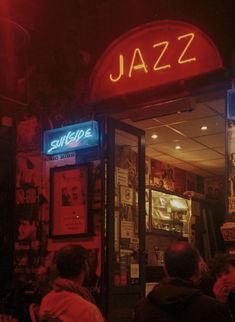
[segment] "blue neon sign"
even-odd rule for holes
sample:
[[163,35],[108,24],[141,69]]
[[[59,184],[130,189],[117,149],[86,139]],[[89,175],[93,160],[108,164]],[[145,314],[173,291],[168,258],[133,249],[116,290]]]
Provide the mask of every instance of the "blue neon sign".
[[235,89],[231,89],[227,91],[227,119],[231,120],[235,120]]
[[44,132],[44,145],[43,152],[48,155],[63,153],[80,149],[94,147],[99,145],[99,132],[98,123],[95,121],[86,122],[77,124],[55,129],[49,130]]

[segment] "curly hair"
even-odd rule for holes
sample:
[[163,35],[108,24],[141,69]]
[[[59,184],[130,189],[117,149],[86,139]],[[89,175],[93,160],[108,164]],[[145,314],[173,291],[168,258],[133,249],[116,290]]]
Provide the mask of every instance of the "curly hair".
[[235,256],[231,254],[227,253],[221,253],[216,255],[215,255],[213,259],[209,262],[209,266],[212,276],[215,278],[225,271],[229,265],[233,265],[231,266],[235,267]]
[[60,277],[65,278],[73,278],[78,276],[85,268],[85,264],[87,257],[87,250],[83,247],[79,245],[69,245],[62,248],[57,252],[55,260],[58,272],[59,272]]

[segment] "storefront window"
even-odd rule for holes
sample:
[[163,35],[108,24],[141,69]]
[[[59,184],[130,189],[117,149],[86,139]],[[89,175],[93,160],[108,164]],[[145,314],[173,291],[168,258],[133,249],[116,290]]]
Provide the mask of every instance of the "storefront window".
[[138,195],[139,180],[138,167],[138,138],[135,136],[116,129],[115,136],[115,192],[114,237],[115,266],[114,279],[114,286],[121,286],[139,284],[139,218]]

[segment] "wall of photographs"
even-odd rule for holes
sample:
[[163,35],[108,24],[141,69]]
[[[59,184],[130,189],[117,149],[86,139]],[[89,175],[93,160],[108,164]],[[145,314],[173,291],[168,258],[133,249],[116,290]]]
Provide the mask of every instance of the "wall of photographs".
[[118,130],[116,134],[115,157],[115,212],[114,229],[115,233],[114,240],[115,264],[114,279],[114,286],[123,286],[137,284],[139,283],[139,223],[138,200],[138,184],[139,180],[138,157],[136,150],[138,143],[138,138],[130,134],[125,133],[125,143],[121,144],[119,138],[119,134],[121,138],[124,133]]
[[235,219],[235,120],[229,119],[227,121],[227,172],[228,176],[227,174],[228,200],[228,204],[227,208],[228,214],[232,219]]
[[100,292],[101,260],[101,162],[97,161],[90,162],[91,167],[89,168],[92,188],[89,197],[92,201],[91,210],[93,236],[88,238],[63,238],[56,239],[50,238],[49,232],[50,212],[50,170],[53,168],[76,164],[76,157],[75,153],[70,153],[47,157],[41,154],[42,131],[41,127],[42,121],[38,115],[27,116],[18,124],[17,133],[17,153],[16,157],[17,161],[16,182],[16,215],[15,238],[14,270],[15,274],[14,278],[15,282],[21,285],[22,294],[19,296],[24,296],[30,292],[31,295],[37,293],[39,300],[49,289],[52,281],[57,275],[54,263],[55,255],[58,249],[66,244],[75,243],[80,244],[87,248],[89,252],[88,259],[92,268],[90,279],[86,280],[86,284],[98,301]]

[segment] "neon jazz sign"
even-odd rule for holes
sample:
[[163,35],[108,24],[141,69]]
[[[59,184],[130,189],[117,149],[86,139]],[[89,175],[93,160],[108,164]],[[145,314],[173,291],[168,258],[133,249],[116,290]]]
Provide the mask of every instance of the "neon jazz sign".
[[191,78],[217,70],[223,67],[223,64],[217,49],[211,40],[200,30],[194,26],[183,22],[173,21],[159,21],[153,23],[147,24],[129,31],[110,45],[98,62],[91,77],[89,97],[90,101],[94,101],[163,85],[174,82]]
[[[161,41],[163,42],[154,43],[151,48],[160,48],[159,52],[157,52],[155,61],[151,67],[151,64],[148,68],[148,64],[145,61],[142,53],[140,48],[135,48],[132,56],[130,65],[128,73],[128,77],[131,78],[134,72],[138,70],[143,70],[146,74],[150,70],[157,71],[169,68],[172,68],[172,64],[166,63],[161,65],[161,61],[164,61],[164,56],[166,56],[169,49],[170,43],[169,41]],[[187,52],[193,41],[195,37],[195,33],[187,33],[189,34],[184,34],[177,37],[177,40],[186,39],[186,43],[183,42],[182,51],[179,55],[178,60],[177,57],[175,63],[182,64],[192,63],[196,61],[196,57],[187,57]],[[116,82],[120,81],[122,76],[124,76],[125,72],[124,66],[124,55],[120,54],[119,57],[119,73],[117,77],[114,77],[113,74],[110,74],[109,77],[112,82]]]
[[61,128],[54,129],[44,132],[44,153],[49,155],[62,153],[86,148],[94,147],[99,145],[99,134],[98,123],[95,121],[91,121],[82,123],[68,126]]

